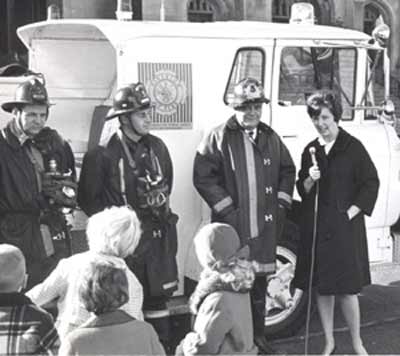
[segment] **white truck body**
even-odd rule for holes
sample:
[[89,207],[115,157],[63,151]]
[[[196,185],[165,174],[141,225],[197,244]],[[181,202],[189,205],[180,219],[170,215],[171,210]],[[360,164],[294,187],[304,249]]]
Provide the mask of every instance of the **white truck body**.
[[[78,164],[87,148],[94,109],[100,105],[111,105],[116,88],[140,80],[144,82],[156,104],[155,118],[161,119],[152,132],[164,140],[170,150],[174,167],[174,185],[171,200],[172,209],[179,215],[178,230],[179,246],[177,255],[180,280],[185,276],[196,279],[199,271],[191,246],[195,233],[209,218],[209,210],[195,190],[192,183],[192,168],[196,149],[205,131],[227,120],[233,111],[222,101],[235,56],[240,49],[254,49],[263,53],[265,61],[261,69],[266,95],[272,101],[264,110],[262,119],[281,135],[299,169],[300,155],[305,145],[317,134],[306,112],[302,91],[291,103],[281,99],[280,92],[283,51],[288,47],[343,48],[354,50],[354,72],[351,78],[342,77],[342,83],[350,80],[353,87],[353,106],[360,105],[365,91],[368,70],[367,50],[379,50],[378,44],[367,44],[371,37],[361,32],[326,26],[280,24],[249,22],[231,22],[202,24],[155,22],[127,22],[112,20],[53,20],[25,26],[18,30],[19,36],[29,50],[29,65],[31,70],[44,74],[51,101],[57,104],[51,108],[48,124],[56,129],[71,142]],[[377,203],[372,217],[367,219],[370,262],[391,261],[393,244],[389,227],[398,220],[400,209],[400,142],[392,127],[381,123],[377,118],[366,120],[366,110],[352,110],[348,104],[351,118],[340,123],[343,127],[363,142],[377,167],[381,184]],[[16,84],[24,80],[20,78],[0,78],[0,101],[11,99]],[[289,81],[302,80],[300,71],[294,78],[288,71]],[[77,217],[75,229],[83,229],[82,219]],[[1,112],[0,119],[2,126],[10,116]],[[293,56],[286,56],[289,67]],[[342,55],[340,61],[347,60]]]

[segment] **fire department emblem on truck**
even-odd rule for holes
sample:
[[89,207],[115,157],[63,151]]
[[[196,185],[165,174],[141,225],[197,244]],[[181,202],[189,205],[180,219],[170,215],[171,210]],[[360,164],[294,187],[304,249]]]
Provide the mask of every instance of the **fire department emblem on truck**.
[[171,115],[175,113],[179,104],[183,104],[187,95],[187,90],[184,82],[178,78],[175,72],[163,69],[156,72],[153,78],[148,85],[148,91],[150,96],[156,103],[155,109],[157,114],[164,115]]

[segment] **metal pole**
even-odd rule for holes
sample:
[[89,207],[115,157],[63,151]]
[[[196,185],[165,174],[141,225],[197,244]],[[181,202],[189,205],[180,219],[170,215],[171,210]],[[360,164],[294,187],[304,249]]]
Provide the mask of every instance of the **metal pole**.
[[319,189],[319,180],[316,183],[316,189],[314,206],[313,227],[313,231],[311,253],[311,263],[309,279],[308,292],[308,298],[306,319],[305,342],[305,355],[308,355],[309,333],[309,329],[311,313],[312,292],[313,286],[313,280],[315,260],[315,256],[316,242],[317,233],[318,211]]
[[383,52],[383,60],[384,80],[384,88],[385,92],[384,93],[385,97],[385,101],[389,99],[390,95],[390,61],[387,48],[385,48]]

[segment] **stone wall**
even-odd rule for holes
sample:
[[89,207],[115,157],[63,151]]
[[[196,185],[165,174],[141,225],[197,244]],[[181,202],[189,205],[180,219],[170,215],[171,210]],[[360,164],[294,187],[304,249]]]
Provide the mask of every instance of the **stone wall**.
[[103,0],[63,0],[62,9],[62,13],[64,18],[115,18],[115,13],[117,1]]

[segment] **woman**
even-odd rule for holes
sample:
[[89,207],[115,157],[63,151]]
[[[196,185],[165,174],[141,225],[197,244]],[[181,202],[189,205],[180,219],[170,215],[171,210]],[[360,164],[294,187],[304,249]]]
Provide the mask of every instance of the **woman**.
[[106,261],[99,261],[90,264],[84,273],[79,292],[80,298],[87,311],[93,314],[84,324],[72,331],[62,341],[58,355],[95,355],[99,354],[108,355],[165,355],[164,350],[153,327],[149,324],[135,319],[120,308],[128,302],[129,298],[128,281],[126,275],[126,270],[118,268],[114,263]]
[[62,259],[52,273],[40,284],[31,289],[27,294],[35,304],[42,306],[57,299],[58,314],[56,324],[61,340],[70,331],[79,326],[89,318],[90,314],[83,306],[78,294],[82,273],[92,261],[110,261],[126,271],[129,284],[129,302],[123,306],[124,310],[137,319],[143,320],[142,308],[143,298],[143,291],[141,285],[135,276],[128,268],[123,259],[134,252],[138,244],[141,234],[140,223],[135,212],[124,205],[123,207],[112,207],[96,214],[89,218],[86,231],[89,247],[89,251],[74,255],[66,259]]
[[[296,186],[302,199],[301,240],[299,247],[294,283],[296,287],[304,290],[308,288],[311,263],[315,196],[318,190],[318,207],[314,277],[313,282],[317,292],[317,304],[325,337],[325,347],[323,354],[327,355],[335,352],[335,342],[333,332],[334,307],[335,297],[339,300],[344,317],[349,327],[355,352],[359,354],[367,354],[360,336],[360,316],[358,294],[364,286],[370,284],[370,275],[364,215],[371,215],[377,198],[379,183],[376,169],[362,143],[338,126],[343,111],[337,97],[329,93],[316,93],[307,100],[307,111],[320,136],[305,147],[302,155],[301,168]],[[310,153],[310,149],[315,151],[315,158]]]
[[253,341],[253,326],[249,291],[252,287],[255,276],[253,265],[242,258],[249,258],[249,250],[248,246],[241,248],[238,234],[232,226],[220,223],[212,223],[203,227],[196,236],[194,240],[196,253],[203,270],[198,284],[190,299],[190,307],[192,312],[196,317],[193,329],[181,342],[176,351],[176,356],[181,355],[190,356],[208,354],[227,354],[256,355],[258,350]]

